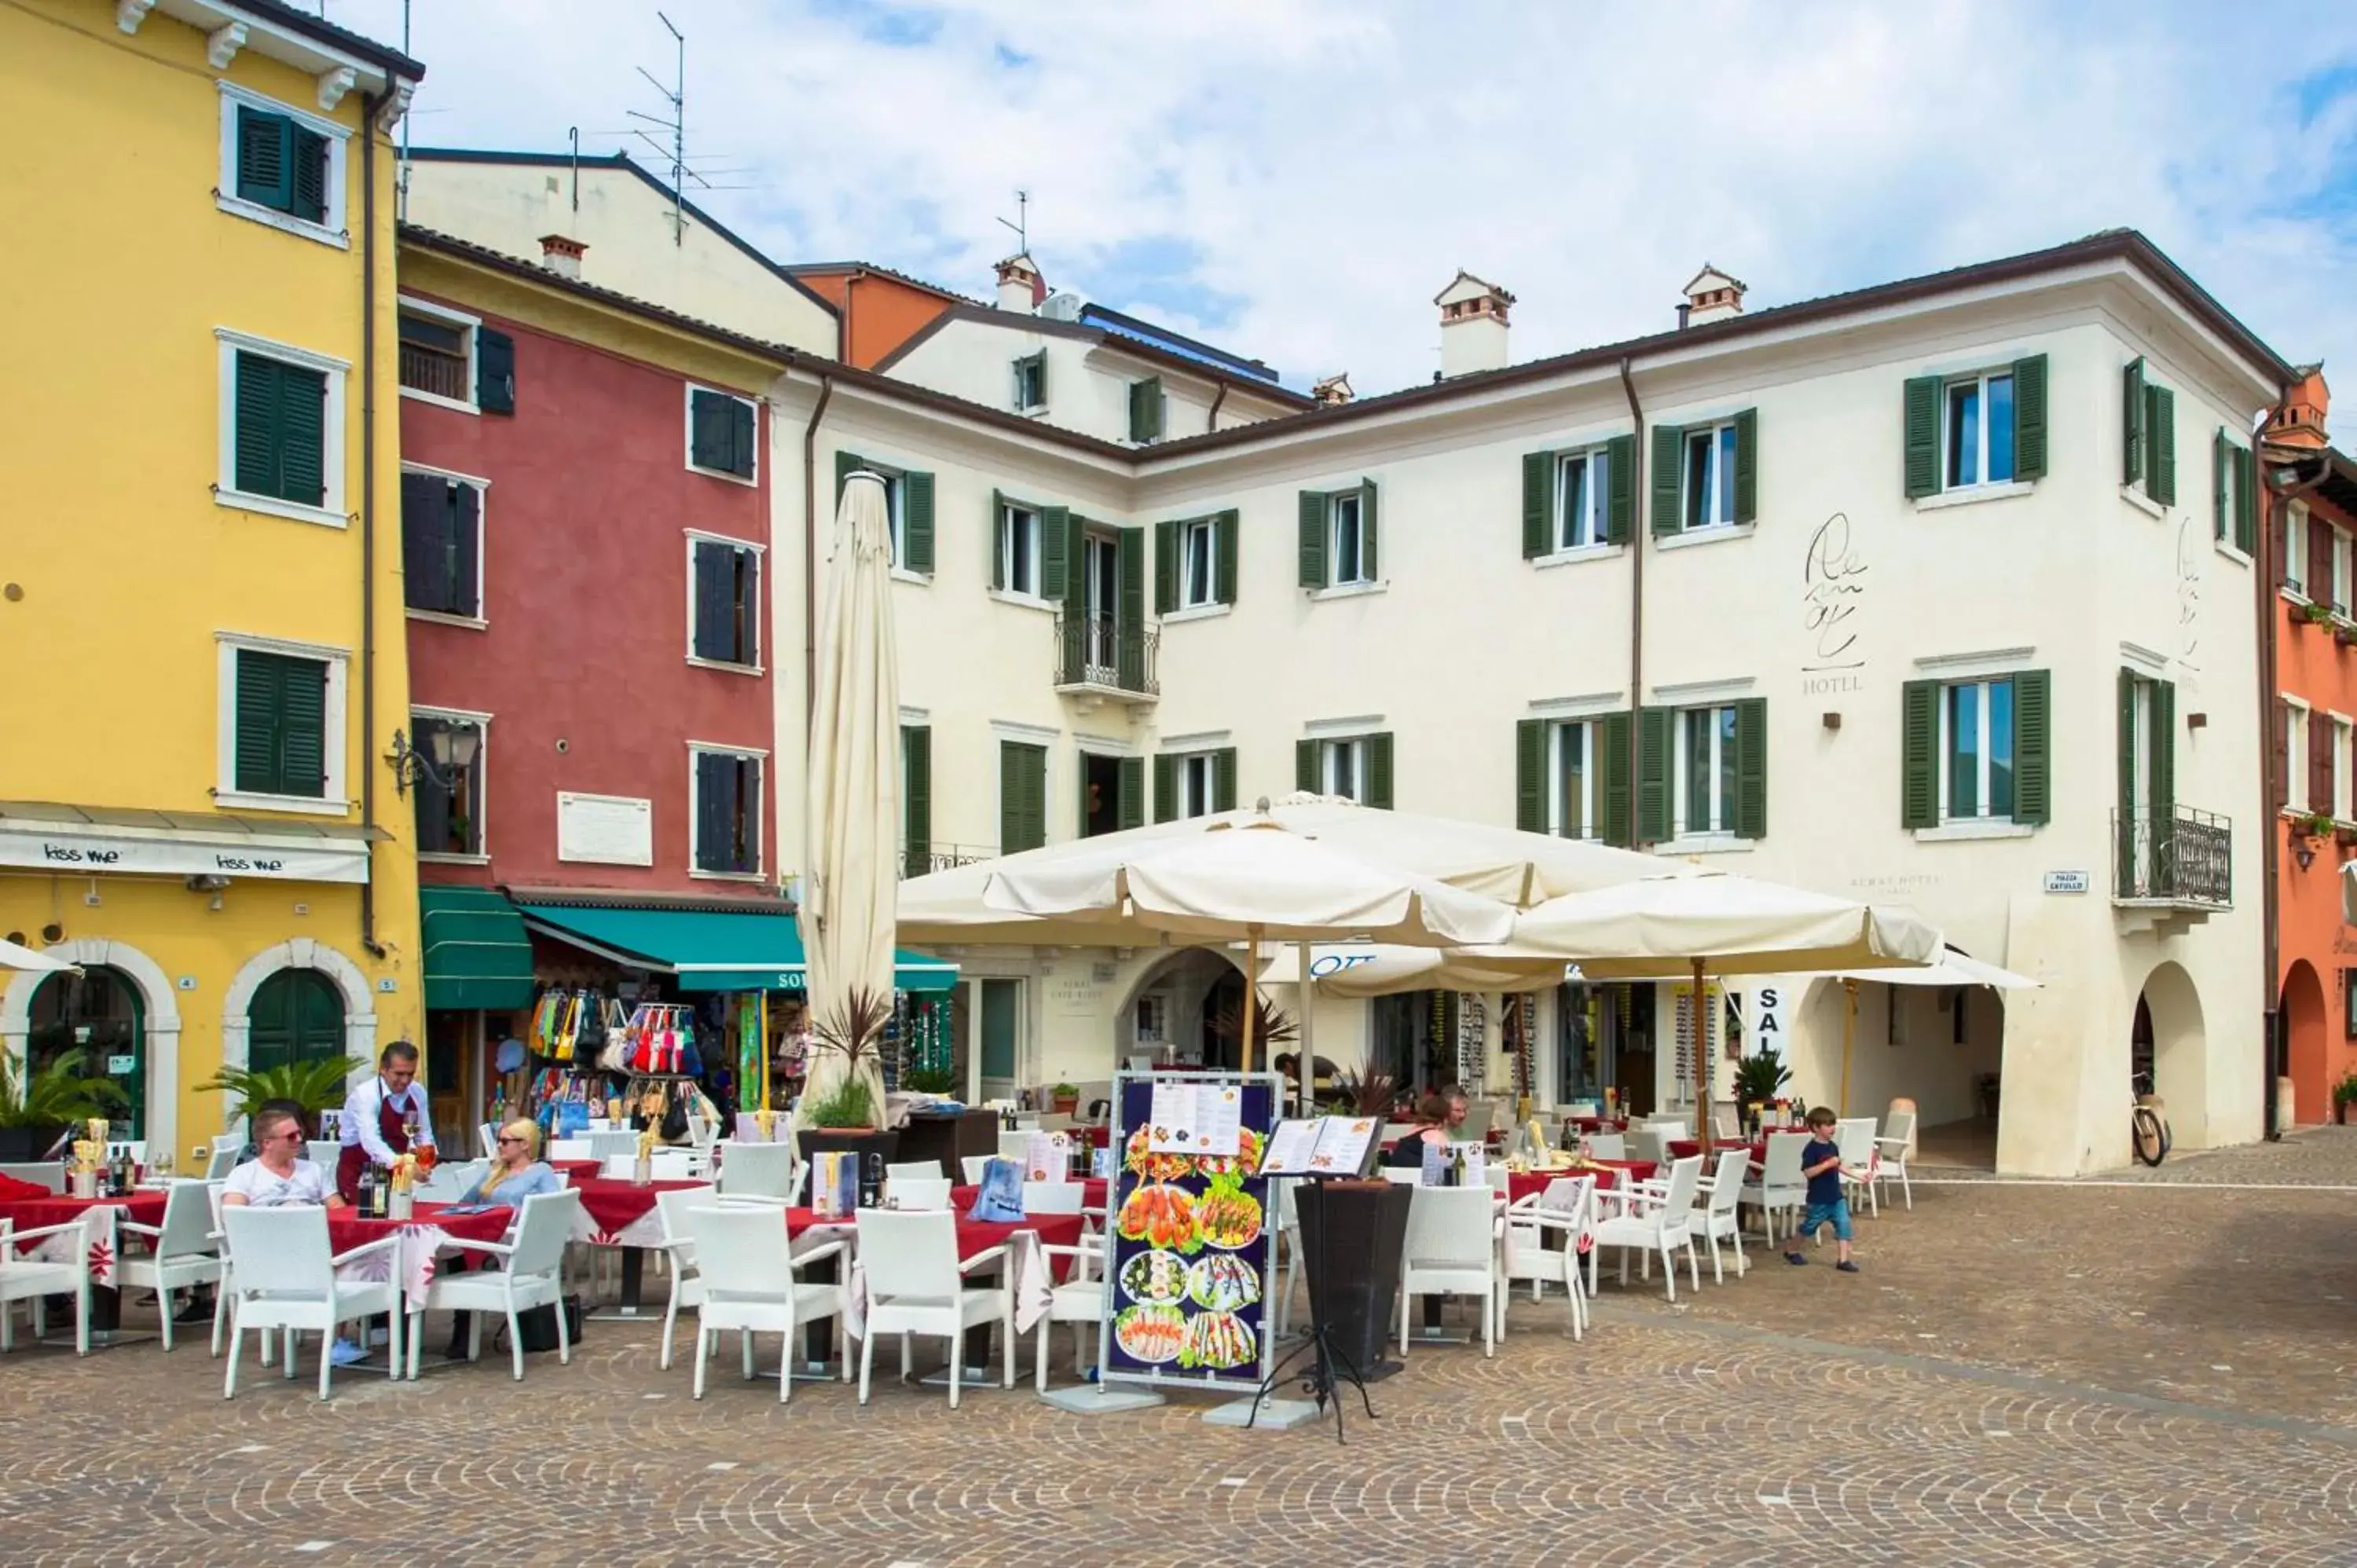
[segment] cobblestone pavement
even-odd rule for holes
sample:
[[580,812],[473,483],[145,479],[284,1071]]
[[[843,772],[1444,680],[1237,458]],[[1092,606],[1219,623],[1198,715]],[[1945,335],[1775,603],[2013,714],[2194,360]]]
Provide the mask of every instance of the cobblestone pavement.
[[[1026,1387],[974,1392],[953,1412],[940,1392],[883,1379],[866,1410],[840,1385],[802,1384],[781,1410],[772,1383],[745,1386],[725,1353],[705,1402],[690,1400],[688,1369],[657,1369],[654,1327],[597,1322],[572,1368],[535,1356],[520,1385],[500,1365],[433,1371],[414,1386],[347,1373],[324,1407],[302,1380],[256,1377],[228,1404],[200,1337],[165,1357],[152,1341],[91,1357],[20,1345],[0,1366],[0,1563],[276,1563],[1039,1564],[1956,1563],[2357,1563],[2357,1395],[2349,1391],[2357,1283],[2350,1194],[2311,1190],[2175,1186],[1919,1185],[1914,1208],[1860,1221],[1858,1276],[1754,1252],[1751,1274],[1664,1302],[1659,1282],[1606,1284],[1587,1341],[1568,1339],[1561,1301],[1516,1300],[1496,1359],[1471,1347],[1416,1348],[1339,1446],[1329,1428],[1244,1433],[1203,1425],[1197,1400],[1129,1415],[1081,1418],[1037,1403]],[[2288,1169],[2357,1169],[2357,1133],[2326,1133],[2212,1162],[2262,1183]]]

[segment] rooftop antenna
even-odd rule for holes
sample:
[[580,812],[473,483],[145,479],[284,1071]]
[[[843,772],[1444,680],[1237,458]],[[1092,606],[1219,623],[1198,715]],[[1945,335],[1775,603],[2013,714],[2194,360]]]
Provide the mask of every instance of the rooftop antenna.
[[[673,113],[669,120],[634,111],[627,112],[633,117],[671,132],[669,154],[673,200],[674,246],[684,244],[683,182],[692,176],[686,166],[683,142],[684,113],[684,36],[663,12],[657,11],[658,18],[672,35],[677,44],[674,85],[668,88],[642,67],[637,69],[665,100]],[[664,151],[661,143],[642,129],[633,132],[661,152]]]
[[1028,191],[1018,188],[1016,191],[1018,206],[1018,219],[1011,221],[1001,217],[996,220],[1017,235],[1018,254],[1028,255]]
[[579,130],[577,126],[569,127],[568,134],[571,150],[571,189],[570,199],[571,210],[578,212]]
[[[405,221],[411,174],[410,145],[412,116],[404,113],[402,119],[396,184],[396,216],[398,221]],[[403,0],[402,53],[414,59],[411,45],[411,0]],[[324,17],[324,0],[321,12]]]

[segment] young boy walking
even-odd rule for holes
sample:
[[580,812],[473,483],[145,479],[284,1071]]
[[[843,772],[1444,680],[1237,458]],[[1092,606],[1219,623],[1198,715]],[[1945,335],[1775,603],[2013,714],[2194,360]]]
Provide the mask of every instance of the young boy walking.
[[[1852,1257],[1853,1223],[1842,1186],[1840,1151],[1833,1137],[1837,1120],[1831,1109],[1821,1107],[1811,1110],[1807,1119],[1812,1139],[1803,1153],[1803,1176],[1807,1178],[1806,1209],[1795,1234],[1813,1238],[1822,1225],[1831,1225],[1838,1243],[1837,1271],[1855,1273],[1860,1271]],[[1798,1250],[1786,1251],[1787,1262],[1803,1266],[1808,1259]]]

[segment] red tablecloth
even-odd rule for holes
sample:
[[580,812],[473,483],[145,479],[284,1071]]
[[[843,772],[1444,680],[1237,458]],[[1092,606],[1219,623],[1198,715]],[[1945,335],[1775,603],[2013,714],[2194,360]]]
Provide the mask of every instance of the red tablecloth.
[[19,1232],[84,1220],[84,1232],[79,1243],[67,1232],[20,1244],[20,1250],[45,1261],[66,1261],[74,1254],[68,1249],[79,1244],[86,1249],[93,1285],[105,1286],[112,1284],[115,1262],[123,1248],[116,1223],[125,1220],[149,1226],[161,1224],[168,1195],[161,1192],[143,1191],[123,1197],[82,1199],[51,1196],[0,1203],[0,1219],[9,1219]]
[[[974,1219],[959,1211],[955,1221],[959,1256],[962,1262],[990,1248],[1006,1244],[1017,1231],[1033,1231],[1043,1244],[1070,1247],[1078,1245],[1082,1235],[1083,1217],[1079,1215],[1037,1215],[1017,1222],[985,1222]],[[789,1239],[797,1238],[820,1222],[813,1208],[798,1207],[783,1209]],[[1060,1279],[1070,1268],[1070,1259],[1059,1259],[1055,1272]],[[823,1223],[849,1227],[856,1221],[836,1219]]]
[[1594,1163],[1600,1168],[1592,1171],[1582,1168],[1509,1173],[1509,1199],[1517,1200],[1530,1194],[1542,1194],[1553,1180],[1594,1175],[1599,1190],[1612,1190],[1624,1179],[1641,1181],[1651,1179],[1657,1168],[1652,1162],[1600,1160]]
[[1083,1130],[1091,1146],[1100,1148],[1108,1147],[1110,1144],[1111,1129],[1107,1126],[1092,1126]]
[[[593,1177],[573,1181],[572,1189],[581,1194],[581,1208],[592,1237],[621,1237],[630,1227],[652,1214],[659,1192],[711,1187],[711,1182],[697,1180],[656,1180],[641,1186],[621,1178]],[[650,1243],[620,1240],[602,1244],[642,1245]]]
[[[1082,1208],[1101,1209],[1107,1206],[1109,1184],[1105,1178],[1087,1177],[1078,1182],[1082,1189]],[[952,1207],[960,1210],[971,1209],[983,1191],[979,1186],[960,1185],[952,1187],[951,1197]]]
[[598,1176],[603,1168],[603,1162],[594,1159],[565,1159],[547,1162],[554,1172],[577,1187],[583,1182]]
[[328,1211],[329,1251],[337,1255],[410,1227],[430,1227],[442,1231],[456,1241],[500,1241],[517,1215],[515,1210],[502,1206],[473,1213],[453,1213],[449,1204],[415,1202],[411,1219],[404,1221],[362,1217],[347,1208]]

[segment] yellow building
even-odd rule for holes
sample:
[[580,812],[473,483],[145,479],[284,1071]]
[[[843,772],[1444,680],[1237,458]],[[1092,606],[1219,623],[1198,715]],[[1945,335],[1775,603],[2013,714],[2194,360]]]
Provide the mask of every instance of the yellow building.
[[419,1030],[422,1001],[413,832],[388,755],[408,714],[398,522],[393,143],[387,138],[423,69],[397,53],[274,0],[11,0],[0,8],[0,132],[16,150],[0,182],[8,230],[0,255],[12,308],[0,465],[11,477],[0,541],[0,934],[84,966],[82,978],[0,972],[0,1046],[36,1063],[79,1045],[131,1092],[133,1134],[181,1160],[224,1125],[221,1097],[195,1087],[222,1066],[375,1047]]

